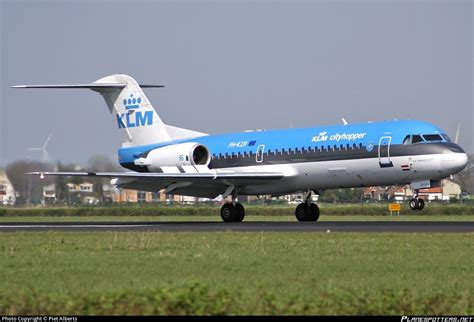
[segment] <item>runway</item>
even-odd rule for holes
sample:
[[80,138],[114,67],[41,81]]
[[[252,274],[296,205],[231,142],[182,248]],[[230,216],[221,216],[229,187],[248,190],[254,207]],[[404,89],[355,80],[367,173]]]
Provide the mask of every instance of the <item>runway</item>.
[[429,233],[433,232],[454,233],[461,233],[474,232],[474,222],[451,222],[429,221],[397,222],[387,222],[335,221],[323,221],[321,222],[248,222],[234,223],[212,222],[40,222],[20,222],[0,223],[0,232],[14,232],[27,231],[31,232],[46,231],[61,231],[76,232],[99,231],[135,231],[174,232],[327,232],[355,232],[378,233],[394,232],[407,233]]

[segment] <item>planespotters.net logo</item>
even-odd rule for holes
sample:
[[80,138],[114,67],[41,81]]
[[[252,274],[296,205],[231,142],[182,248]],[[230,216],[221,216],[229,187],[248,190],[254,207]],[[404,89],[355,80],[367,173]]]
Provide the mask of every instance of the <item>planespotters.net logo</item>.
[[450,316],[438,317],[440,316],[432,317],[425,317],[417,316],[413,317],[403,316],[402,315],[401,322],[474,322],[474,317],[470,316]]

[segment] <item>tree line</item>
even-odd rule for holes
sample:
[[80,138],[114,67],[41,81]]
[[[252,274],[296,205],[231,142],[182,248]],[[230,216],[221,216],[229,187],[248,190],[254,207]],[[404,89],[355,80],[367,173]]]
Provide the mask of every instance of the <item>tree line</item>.
[[110,171],[121,171],[120,166],[105,156],[101,155],[94,155],[89,158],[86,166],[74,164],[67,164],[60,162],[54,164],[50,163],[33,160],[19,160],[8,164],[5,170],[7,176],[13,187],[16,192],[16,205],[22,205],[39,204],[43,198],[43,187],[55,184],[55,202],[61,204],[74,204],[80,202],[78,194],[69,192],[67,185],[68,183],[79,184],[86,182],[92,183],[94,187],[93,195],[98,198],[99,202],[105,202],[107,197],[103,188],[104,185],[110,185],[110,179],[104,178],[93,178],[53,176],[47,176],[43,179],[38,176],[30,175],[26,174],[30,172],[58,172],[85,171],[89,172]]

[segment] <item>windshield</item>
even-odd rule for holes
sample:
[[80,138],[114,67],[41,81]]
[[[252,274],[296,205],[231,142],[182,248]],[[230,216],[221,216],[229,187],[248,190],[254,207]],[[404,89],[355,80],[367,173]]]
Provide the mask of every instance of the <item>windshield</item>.
[[442,142],[443,140],[449,142],[451,141],[449,137],[445,134],[413,134],[411,135],[407,135],[404,139],[402,144],[407,145],[425,142]]
[[428,142],[437,141],[441,141],[443,140],[441,136],[442,135],[436,134],[424,134],[423,137],[425,141],[430,141]]

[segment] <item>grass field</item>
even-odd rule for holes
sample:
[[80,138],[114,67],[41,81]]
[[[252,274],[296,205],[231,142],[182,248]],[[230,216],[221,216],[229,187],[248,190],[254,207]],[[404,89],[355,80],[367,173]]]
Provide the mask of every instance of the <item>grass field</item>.
[[[65,216],[78,217],[90,217],[94,216],[107,217],[126,217],[141,216],[161,217],[173,216],[177,217],[182,216],[189,216],[193,217],[202,216],[213,216],[219,219],[220,213],[220,207],[217,205],[187,205],[141,204],[133,205],[114,205],[106,207],[95,206],[83,207],[0,207],[0,218],[16,217],[20,217],[24,216],[29,217],[35,216],[40,217],[61,217]],[[368,204],[356,204],[342,205],[320,204],[321,216],[323,218],[327,216],[362,216],[389,217],[390,213],[387,204],[380,204],[376,205]],[[402,217],[419,216],[429,217],[436,216],[455,216],[474,217],[474,205],[462,204],[453,204],[445,205],[432,203],[428,205],[421,211],[411,211],[407,205],[403,204],[401,208],[401,213]],[[254,216],[282,217],[294,218],[295,205],[245,205],[247,219]]]
[[[135,222],[148,221],[152,222],[169,221],[198,222],[206,221],[209,222],[222,222],[220,215],[216,215],[208,216],[204,215],[194,216],[179,215],[175,216],[22,216],[0,217],[0,223],[5,222]],[[329,216],[321,215],[318,221],[391,221],[395,222],[404,221],[474,221],[474,216],[458,216],[454,215],[448,216],[437,215],[423,216],[418,215],[382,216],[366,216],[362,215],[346,216]],[[250,215],[245,217],[244,222],[259,221],[272,221],[297,222],[295,215],[279,216],[272,216]]]
[[45,233],[0,233],[0,315],[11,314],[225,314],[325,314],[474,315],[474,265],[473,256],[474,234],[276,233],[150,233],[130,232],[78,233],[49,232]]

